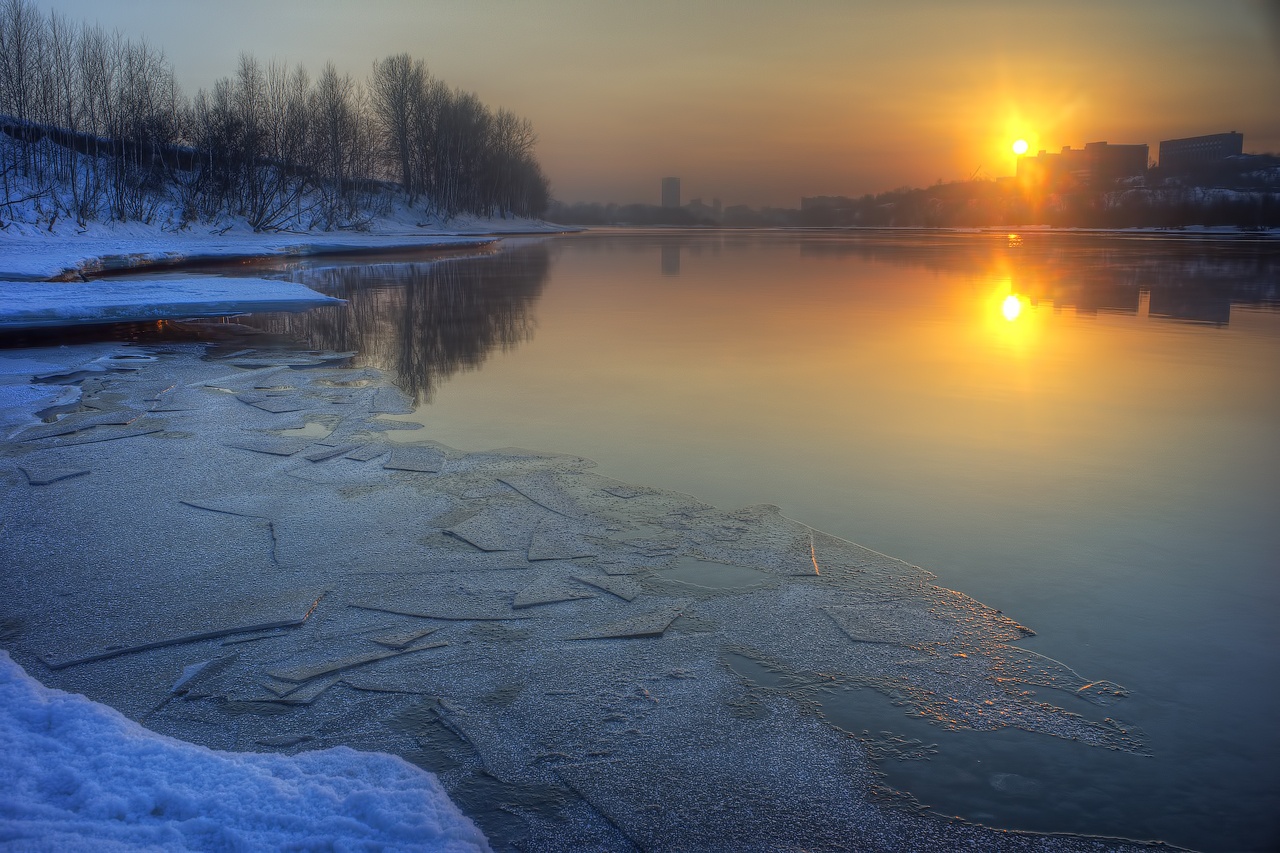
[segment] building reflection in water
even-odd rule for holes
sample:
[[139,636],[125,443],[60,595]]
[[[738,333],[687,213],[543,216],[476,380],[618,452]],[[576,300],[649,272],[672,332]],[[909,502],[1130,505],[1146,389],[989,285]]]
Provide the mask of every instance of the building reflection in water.
[[661,271],[663,276],[680,276],[681,254],[681,247],[679,243],[665,243],[661,245]]
[[1143,293],[1149,294],[1148,313],[1152,318],[1224,326],[1229,324],[1232,306],[1280,308],[1280,250],[1263,241],[1096,237],[1057,234],[999,235],[984,239],[983,235],[909,234],[906,239],[889,235],[859,235],[857,239],[812,240],[801,245],[801,255],[813,257],[852,255],[893,264],[968,275],[985,270],[989,277],[1008,279],[1012,290],[1032,305],[1047,303],[1055,308],[1070,307],[1082,316],[1102,312],[1140,314]]
[[542,293],[550,263],[545,246],[537,243],[483,257],[446,260],[427,263],[387,263],[309,268],[294,271],[293,279],[323,293],[347,300],[347,305],[295,314],[262,314],[241,318],[245,325],[306,344],[310,349],[357,353],[355,364],[383,369],[418,403],[429,401],[441,383],[459,371],[479,367],[493,351],[509,349],[532,338],[535,326],[532,309]]

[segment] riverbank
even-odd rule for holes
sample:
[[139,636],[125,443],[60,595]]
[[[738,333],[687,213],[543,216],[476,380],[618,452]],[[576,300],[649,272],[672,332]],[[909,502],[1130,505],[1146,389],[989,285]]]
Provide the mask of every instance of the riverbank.
[[[951,727],[1010,725],[1103,748],[1142,752],[1141,735],[1050,703],[1051,694],[1108,707],[1124,693],[1012,645],[1028,629],[958,593],[936,587],[927,572],[793,522],[767,506],[725,512],[684,495],[601,478],[584,458],[509,450],[465,454],[429,441],[387,441],[408,403],[377,371],[345,369],[342,354],[100,345],[2,354],[10,389],[24,389],[0,451],[6,505],[0,550],[7,555],[0,600],[24,604],[4,611],[4,647],[39,680],[111,706],[156,731],[219,750],[296,753],[342,745],[395,754],[431,771],[498,849],[782,849],[906,849],[1081,850],[1130,849],[1123,842],[1015,834],[956,823],[911,808],[884,788],[869,754],[928,752],[926,746],[841,730],[767,675],[779,671],[812,673],[815,689],[851,678]],[[1040,686],[1034,700],[1017,684]]]
[[0,280],[27,281],[69,281],[115,273],[146,272],[179,266],[269,258],[297,258],[333,255],[381,254],[386,252],[479,249],[504,236],[555,234],[579,229],[524,218],[488,218],[461,216],[443,220],[400,207],[387,215],[372,219],[360,229],[303,232],[255,231],[241,220],[182,226],[133,223],[89,223],[81,228],[66,220],[53,225],[10,220],[0,234]]

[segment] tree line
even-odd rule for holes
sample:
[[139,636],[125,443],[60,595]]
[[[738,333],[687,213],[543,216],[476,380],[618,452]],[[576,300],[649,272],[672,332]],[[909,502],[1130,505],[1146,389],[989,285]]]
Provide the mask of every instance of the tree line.
[[538,216],[549,205],[549,185],[533,153],[536,137],[529,121],[504,109],[492,110],[473,93],[451,88],[429,73],[424,62],[403,53],[375,62],[368,80],[356,80],[327,63],[315,78],[302,66],[291,67],[242,54],[236,72],[190,98],[180,92],[172,65],[160,49],[98,27],[74,23],[54,11],[45,16],[28,0],[0,0],[0,213],[31,204],[45,218],[152,222],[166,205],[176,208],[180,224],[239,216],[257,230],[356,227],[389,210],[395,196],[423,212],[449,218],[460,214]]

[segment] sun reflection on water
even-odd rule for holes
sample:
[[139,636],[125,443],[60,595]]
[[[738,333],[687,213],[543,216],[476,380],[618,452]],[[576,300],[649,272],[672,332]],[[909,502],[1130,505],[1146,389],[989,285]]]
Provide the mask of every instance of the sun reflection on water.
[[1016,321],[1022,313],[1022,303],[1018,296],[1014,294],[1010,294],[1004,300],[1001,307],[1001,311],[1005,319],[1010,322]]

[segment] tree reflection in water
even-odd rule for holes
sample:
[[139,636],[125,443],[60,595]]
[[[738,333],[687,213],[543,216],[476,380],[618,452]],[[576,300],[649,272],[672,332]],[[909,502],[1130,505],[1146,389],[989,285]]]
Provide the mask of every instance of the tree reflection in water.
[[532,311],[548,277],[549,259],[545,246],[537,243],[485,256],[423,263],[380,263],[305,269],[295,272],[293,279],[323,293],[347,300],[346,306],[315,309],[301,314],[266,314],[242,318],[244,325],[305,343],[310,349],[357,353],[356,365],[381,368],[418,404],[429,401],[441,383],[460,370],[478,368],[495,349],[508,350],[532,338],[536,325]]

